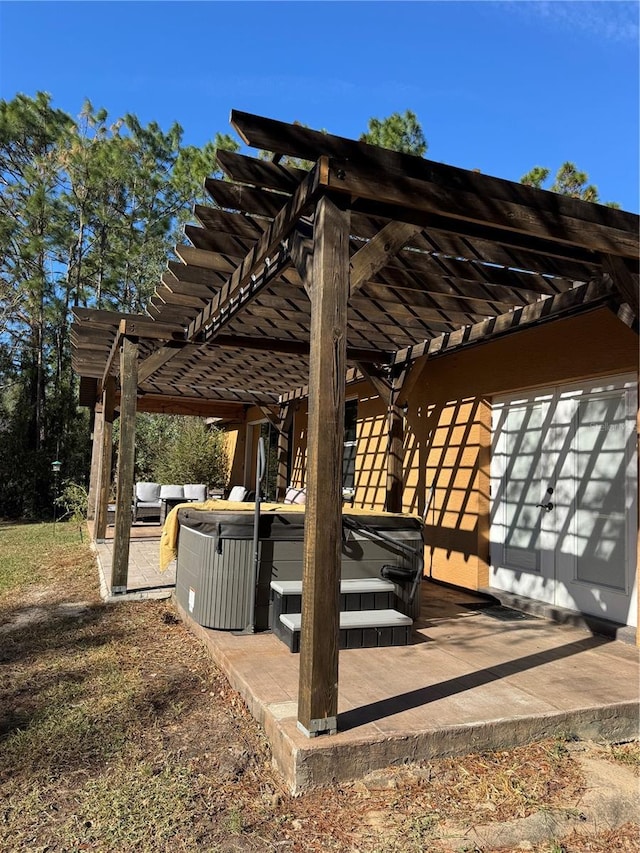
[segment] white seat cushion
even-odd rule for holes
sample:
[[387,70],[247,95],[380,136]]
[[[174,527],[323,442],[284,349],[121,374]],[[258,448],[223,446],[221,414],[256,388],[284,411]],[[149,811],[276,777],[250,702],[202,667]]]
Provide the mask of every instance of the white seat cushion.
[[160,493],[161,487],[159,483],[145,482],[138,482],[136,485],[136,500],[139,502],[152,503],[160,500]]
[[160,489],[160,499],[163,500],[170,499],[175,500],[180,499],[184,499],[185,495],[183,486],[179,485],[162,485]]
[[247,493],[247,489],[242,486],[234,486],[231,490],[227,499],[228,501],[237,502],[243,502]]
[[184,484],[184,496],[186,501],[192,501],[205,502],[207,495],[207,488],[206,484]]

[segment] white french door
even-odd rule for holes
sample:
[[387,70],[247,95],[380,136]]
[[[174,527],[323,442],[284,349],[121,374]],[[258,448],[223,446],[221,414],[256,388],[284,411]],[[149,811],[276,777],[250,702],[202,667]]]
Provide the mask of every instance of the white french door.
[[493,442],[491,476],[492,511],[491,536],[491,585],[497,588],[630,625],[637,624],[636,587],[637,472],[636,447],[637,378],[632,375],[498,398],[493,402]]

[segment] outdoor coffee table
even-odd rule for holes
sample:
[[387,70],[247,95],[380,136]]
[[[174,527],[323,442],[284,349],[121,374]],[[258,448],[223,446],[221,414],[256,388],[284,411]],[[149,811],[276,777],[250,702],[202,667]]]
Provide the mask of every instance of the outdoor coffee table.
[[169,512],[178,505],[187,502],[184,497],[176,497],[172,498],[170,497],[161,499],[161,506],[160,523],[163,524]]

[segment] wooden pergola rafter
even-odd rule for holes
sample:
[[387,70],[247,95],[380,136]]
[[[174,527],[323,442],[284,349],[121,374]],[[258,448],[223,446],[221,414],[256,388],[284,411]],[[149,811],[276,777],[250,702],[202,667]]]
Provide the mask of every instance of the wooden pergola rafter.
[[[389,435],[387,509],[401,509],[403,415],[401,407],[416,358],[438,356],[546,322],[606,306],[638,330],[638,216],[291,124],[233,111],[230,122],[247,145],[274,153],[271,161],[220,151],[217,162],[229,180],[207,179],[205,186],[213,204],[195,206],[196,225],[186,225],[185,234],[191,245],[179,245],[148,306],[148,319],[78,311],[72,334],[75,367],[85,383],[84,396],[100,400],[104,424],[118,401],[122,412],[178,401],[184,409],[234,412],[248,405],[260,405],[278,427],[282,441],[294,401],[307,396],[309,411],[306,523],[299,723],[308,734],[335,730],[337,701],[337,634],[341,504],[338,472],[341,465],[345,382],[367,379],[387,405]],[[287,156],[313,163],[309,172],[286,163]],[[122,493],[117,506],[123,508],[129,498]],[[124,520],[118,532],[126,539]]]

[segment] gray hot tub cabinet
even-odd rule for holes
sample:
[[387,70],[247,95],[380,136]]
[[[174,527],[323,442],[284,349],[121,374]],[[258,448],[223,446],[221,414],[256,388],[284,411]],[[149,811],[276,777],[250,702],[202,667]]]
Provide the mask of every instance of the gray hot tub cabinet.
[[183,527],[180,531],[178,567],[176,581],[176,596],[179,602],[198,624],[207,627],[222,629],[243,629],[250,623],[250,602],[254,587],[253,541],[243,539],[228,539],[223,542],[208,534],[189,527]]
[[[179,531],[176,586],[176,596],[180,604],[200,625],[217,629],[244,629],[250,621],[251,598],[254,593],[253,511],[205,511],[185,508],[179,511]],[[280,582],[301,581],[304,537],[304,513],[280,510],[263,512],[260,517],[259,542],[259,565],[255,609],[255,628],[260,631],[272,627],[278,634],[278,626],[271,624],[279,619],[282,602],[278,602],[274,613],[272,587]],[[344,527],[342,550],[342,580],[360,580],[379,578],[382,565],[400,566],[414,571],[420,568],[418,553],[422,547],[422,525],[417,518],[378,513],[365,516],[345,513],[346,518],[383,534],[415,550],[416,556],[412,557],[389,542],[378,541],[369,534]],[[411,583],[394,583],[394,607],[413,620],[419,613],[419,589],[413,602],[409,602]]]

